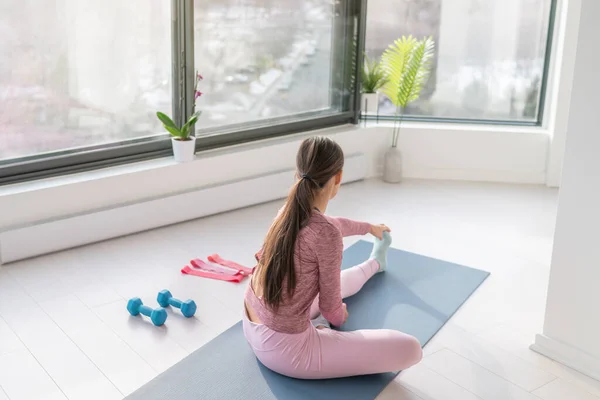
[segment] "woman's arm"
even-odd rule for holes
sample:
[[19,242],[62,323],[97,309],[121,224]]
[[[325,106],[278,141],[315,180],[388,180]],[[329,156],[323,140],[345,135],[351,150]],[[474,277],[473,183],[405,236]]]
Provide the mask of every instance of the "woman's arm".
[[371,224],[363,222],[354,221],[346,218],[336,217],[330,217],[326,217],[339,229],[343,237],[361,235],[365,235],[371,232]]
[[343,250],[343,242],[342,235],[339,229],[331,224],[326,224],[319,233],[315,248],[319,272],[319,308],[323,316],[334,326],[341,326],[345,321],[346,316],[341,294],[341,266]]

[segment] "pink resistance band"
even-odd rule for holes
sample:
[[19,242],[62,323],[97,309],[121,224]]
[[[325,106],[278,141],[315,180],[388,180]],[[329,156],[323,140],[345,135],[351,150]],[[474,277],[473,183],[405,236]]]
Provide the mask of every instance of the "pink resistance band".
[[208,278],[213,279],[226,281],[239,283],[245,277],[241,274],[229,275],[222,273],[207,272],[201,269],[193,269],[189,266],[185,266],[181,271],[182,273],[195,276]]
[[222,258],[217,254],[214,254],[208,257],[208,261],[217,264],[237,270],[241,273],[245,275],[250,275],[254,273],[254,268],[249,268],[241,265],[232,261],[229,261]]
[[196,259],[190,261],[192,267],[206,271],[220,274],[231,275],[231,276],[238,275],[243,275],[245,274],[237,270],[219,265],[209,264],[200,259],[196,258]]

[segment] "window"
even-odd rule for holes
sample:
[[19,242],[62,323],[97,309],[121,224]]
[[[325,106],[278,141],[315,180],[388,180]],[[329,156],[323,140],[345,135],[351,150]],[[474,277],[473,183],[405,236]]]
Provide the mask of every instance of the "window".
[[153,114],[157,108],[171,109],[171,77],[170,4],[163,0],[107,0],[101,1],[79,0],[3,0],[0,15],[0,88],[0,161],[5,163],[22,158],[40,158],[58,152],[75,152],[85,149],[117,145],[163,134],[162,128]]
[[196,68],[204,76],[203,87],[209,95],[200,98],[199,107],[203,112],[198,128],[203,132],[211,132],[214,128],[232,124],[246,124],[276,119],[291,121],[303,114],[325,115],[344,111],[343,99],[333,95],[333,91],[344,82],[334,82],[333,71],[345,69],[344,59],[333,59],[334,50],[344,47],[344,38],[334,36],[335,19],[331,2],[299,0],[278,2],[237,0],[195,0],[194,51]]
[[[436,44],[436,55],[428,83],[424,88],[419,100],[411,104],[405,112],[410,116],[424,118],[506,121],[526,123],[539,123],[541,98],[545,81],[547,46],[551,20],[552,0],[369,0],[367,16],[366,53],[373,58],[380,57],[389,44],[402,35],[412,35],[417,37],[432,36]],[[396,109],[387,98],[380,96],[378,115],[393,115]]]
[[177,120],[186,119],[191,112],[194,94],[190,84],[196,69],[205,77],[201,89],[204,93],[196,107],[204,112],[196,125],[197,147],[201,149],[351,122],[356,114],[354,105],[358,8],[359,1],[335,2],[328,0],[127,0],[3,0],[0,6],[0,105],[0,184],[172,154],[170,140],[155,115],[156,111],[168,113]]
[[[204,93],[196,107],[204,112],[196,126],[198,150],[357,121],[356,74],[364,47],[370,58],[378,58],[388,45],[402,34],[434,37],[437,46],[433,72],[419,100],[407,108],[408,117],[532,124],[539,123],[547,68],[547,46],[555,0],[368,0],[364,41],[360,28],[362,0],[103,0],[2,0],[0,8],[0,184],[89,169],[171,154],[170,140],[155,116],[156,110],[171,114],[176,121],[188,118],[193,106],[193,79],[196,69],[205,77],[201,89]],[[395,109],[387,98],[380,98],[379,115],[392,115]]]

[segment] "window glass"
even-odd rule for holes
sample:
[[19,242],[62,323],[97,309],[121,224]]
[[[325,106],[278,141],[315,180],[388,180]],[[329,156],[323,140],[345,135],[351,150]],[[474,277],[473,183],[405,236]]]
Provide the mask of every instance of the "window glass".
[[6,162],[12,159],[61,151],[74,151],[95,146],[117,144],[156,135],[164,135],[164,131],[154,115],[157,109],[171,110],[171,33],[170,2],[166,0],[3,0],[0,4],[0,120],[0,162]]
[[[406,113],[420,117],[454,118],[472,120],[501,120],[533,122],[537,121],[548,34],[551,0],[368,0],[366,51],[371,58],[377,59],[393,41],[403,35],[412,35],[418,38],[432,36],[436,45],[436,52],[431,75],[419,99],[407,108]],[[380,96],[379,115],[393,115],[396,109],[386,97]]]
[[194,40],[196,69],[205,78],[200,87],[204,94],[197,103],[197,108],[203,112],[197,127],[202,132],[208,128],[237,124],[253,124],[268,121],[289,121],[344,111],[343,97],[335,94],[343,89],[343,81],[337,79],[334,73],[343,74],[346,60],[342,57],[336,57],[336,51],[340,51],[344,45],[344,38],[335,34],[335,25],[344,21],[337,17],[331,1],[315,0],[271,1],[267,0],[195,0]]

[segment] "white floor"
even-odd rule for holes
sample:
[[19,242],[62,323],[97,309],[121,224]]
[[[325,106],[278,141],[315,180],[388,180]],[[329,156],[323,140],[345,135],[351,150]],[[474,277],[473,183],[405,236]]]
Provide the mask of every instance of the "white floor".
[[[0,268],[0,400],[65,399],[104,400],[121,399],[239,320],[244,286],[181,275],[178,270],[193,257],[216,253],[250,265],[279,204],[272,203],[22,262]],[[328,213],[392,226],[395,247],[490,271],[491,276],[426,348],[423,363],[405,372],[379,397],[383,399],[437,400],[534,400],[600,400],[600,383],[531,352],[528,347],[542,328],[545,294],[549,270],[557,194],[554,190],[536,187],[460,183],[408,182],[393,187],[371,180],[345,187],[331,206]],[[129,317],[125,308],[127,298],[139,295],[147,304],[154,304],[157,291],[169,287],[177,297],[194,298],[198,304],[197,318],[189,320],[172,313],[166,326],[157,329],[140,318]]]

